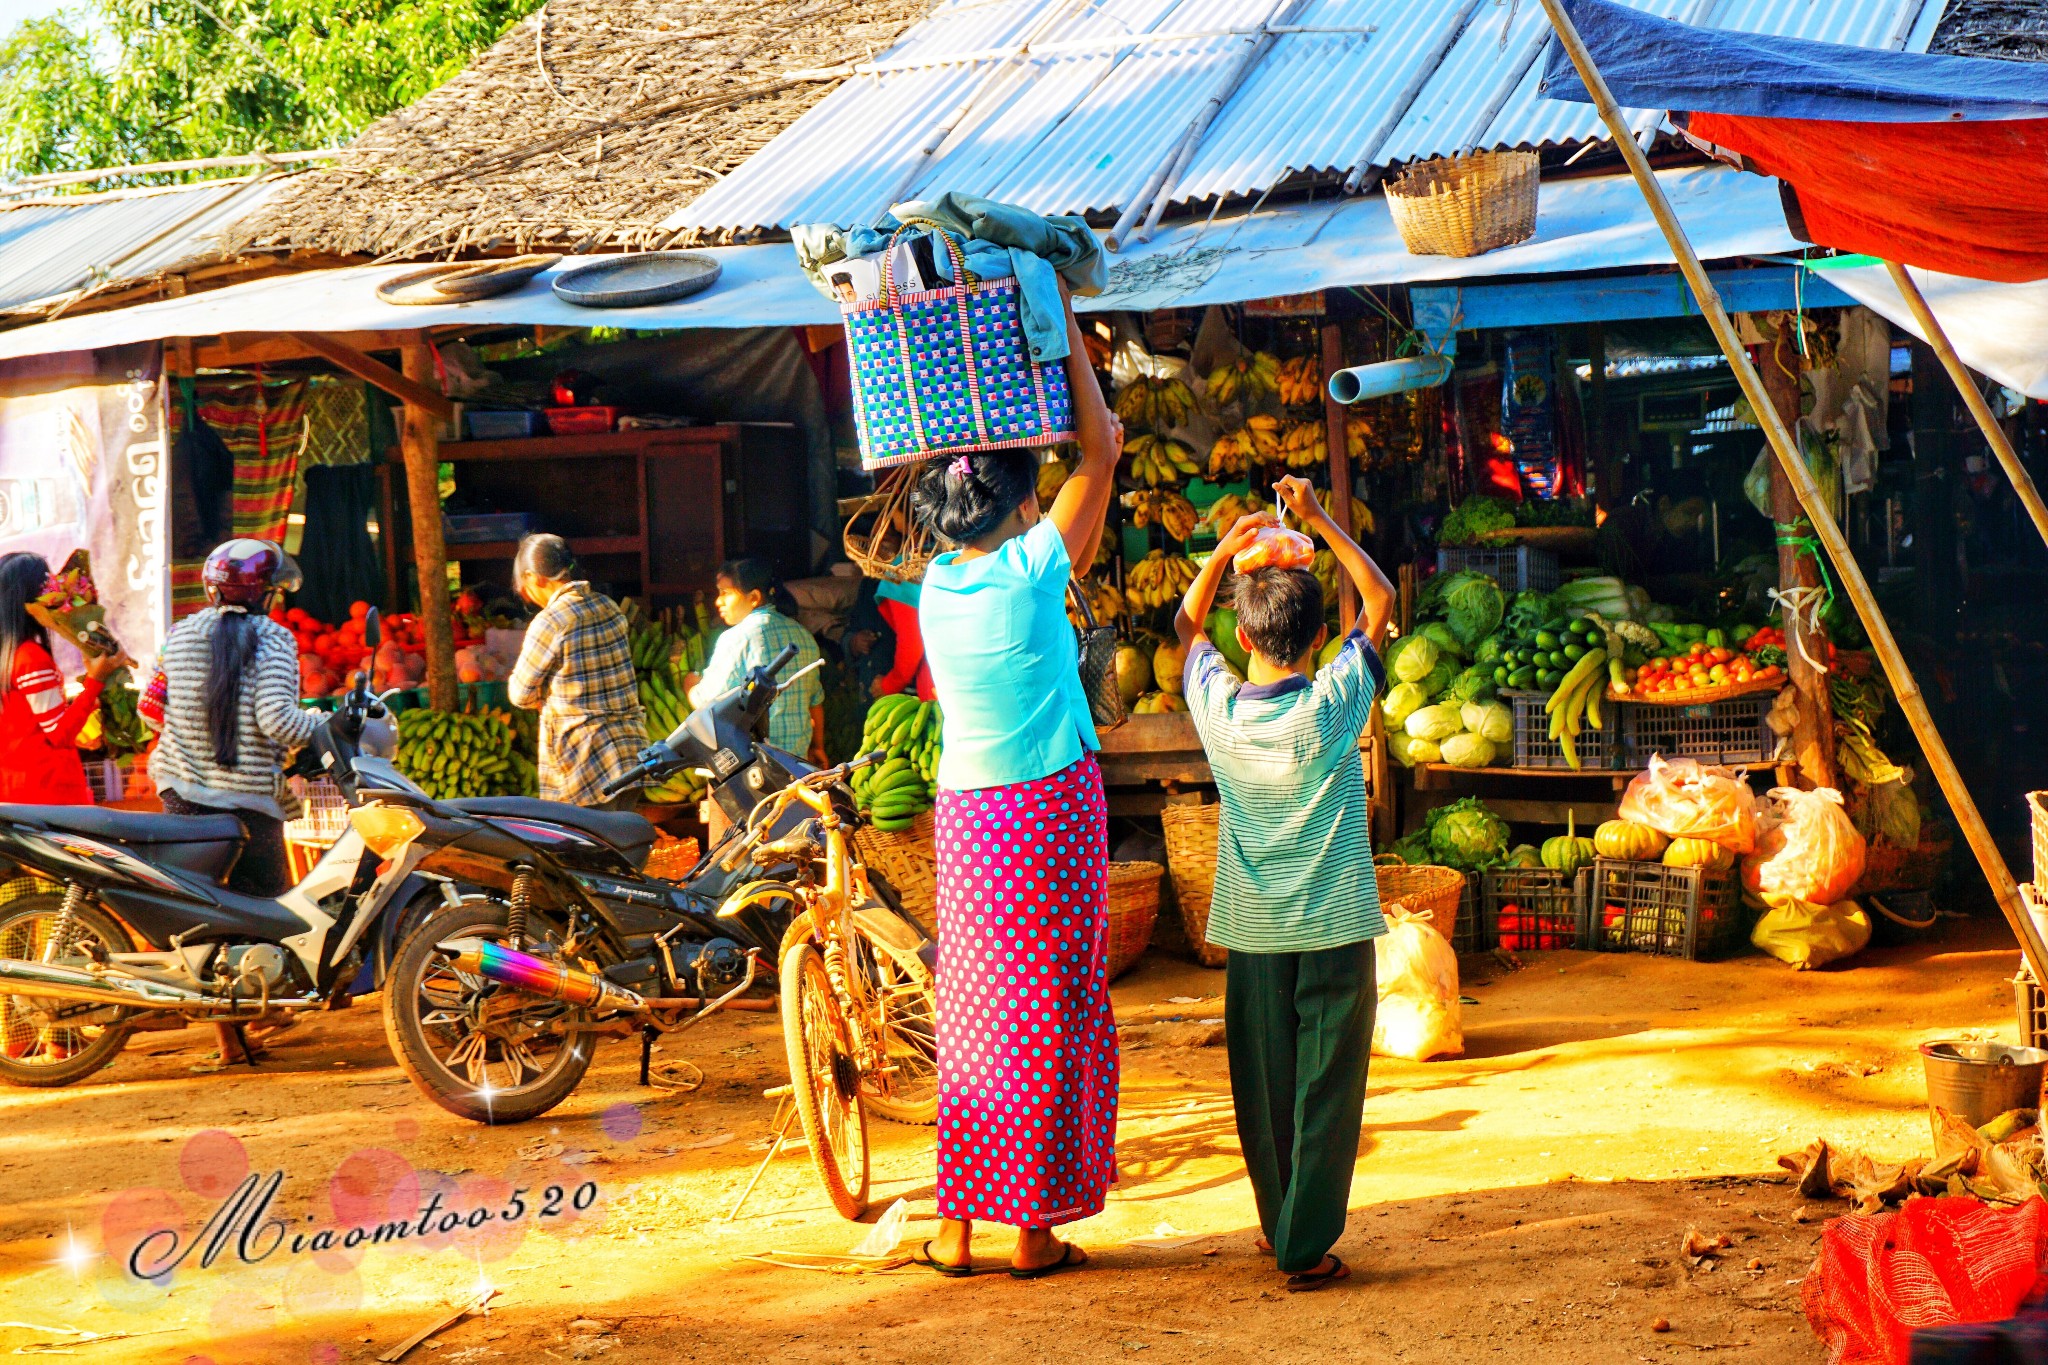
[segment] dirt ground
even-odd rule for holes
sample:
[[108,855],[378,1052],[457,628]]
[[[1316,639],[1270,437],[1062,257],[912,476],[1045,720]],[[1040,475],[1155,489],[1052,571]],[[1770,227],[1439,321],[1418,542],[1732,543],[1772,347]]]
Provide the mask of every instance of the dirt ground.
[[[374,1005],[310,1021],[258,1069],[199,1075],[211,1032],[141,1034],[108,1072],[68,1091],[0,1091],[0,1352],[49,1344],[95,1362],[327,1365],[374,1360],[489,1282],[501,1290],[490,1312],[447,1328],[408,1361],[733,1359],[1028,1362],[1138,1358],[1156,1364],[1233,1356],[1415,1362],[1811,1362],[1825,1357],[1798,1310],[1798,1287],[1820,1236],[1773,1163],[1815,1137],[1898,1157],[1929,1149],[1917,1043],[1976,1030],[2011,1038],[2013,949],[2003,926],[1966,922],[1932,945],[1868,952],[1840,970],[1799,974],[1760,956],[1713,964],[1570,952],[1525,955],[1518,970],[1468,962],[1465,1058],[1419,1065],[1375,1058],[1344,1255],[1357,1274],[1325,1293],[1292,1297],[1251,1246],[1252,1200],[1239,1163],[1220,1037],[1221,975],[1154,953],[1114,988],[1125,1047],[1119,1185],[1105,1214],[1071,1229],[1097,1267],[1027,1284],[997,1273],[955,1282],[914,1266],[878,1274],[824,1273],[749,1260],[758,1253],[846,1253],[869,1231],[831,1214],[801,1151],[777,1158],[736,1220],[725,1217],[761,1158],[785,1066],[774,1015],[727,1015],[668,1045],[658,1058],[694,1061],[704,1082],[690,1094],[639,1089],[632,1045],[609,1043],[583,1089],[552,1115],[522,1126],[483,1130],[418,1097],[390,1062]],[[537,1203],[559,1183],[563,1215],[389,1246],[201,1261],[202,1226],[247,1171],[285,1173],[274,1207],[299,1235],[403,1216],[437,1190],[447,1207],[504,1206],[516,1186]],[[872,1126],[874,1212],[908,1199],[910,1247],[932,1232],[930,1130]],[[122,1251],[162,1227],[199,1248],[160,1281],[127,1276]],[[1734,1238],[1715,1269],[1691,1269],[1678,1253],[1687,1228]],[[1008,1253],[992,1228],[979,1249],[991,1269]],[[588,1181],[597,1200],[579,1214],[573,1196]]]

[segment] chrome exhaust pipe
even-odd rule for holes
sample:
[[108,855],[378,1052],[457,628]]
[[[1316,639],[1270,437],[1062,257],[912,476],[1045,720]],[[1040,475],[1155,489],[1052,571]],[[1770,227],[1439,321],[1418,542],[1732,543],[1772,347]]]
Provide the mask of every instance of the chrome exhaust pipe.
[[154,1010],[171,1010],[191,1013],[246,1012],[257,1015],[267,1009],[308,1007],[319,1001],[276,998],[230,1000],[193,989],[139,977],[116,977],[82,968],[16,959],[0,959],[0,993]]
[[437,944],[435,949],[453,970],[479,975],[523,992],[586,1007],[644,1013],[650,1009],[647,999],[627,988],[580,968],[523,952],[486,939],[466,937]]

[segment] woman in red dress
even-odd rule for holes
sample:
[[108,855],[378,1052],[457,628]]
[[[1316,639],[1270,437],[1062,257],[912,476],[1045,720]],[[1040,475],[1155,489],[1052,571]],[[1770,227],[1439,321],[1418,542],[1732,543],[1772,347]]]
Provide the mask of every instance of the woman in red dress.
[[105,680],[128,661],[118,655],[96,658],[87,662],[85,682],[78,696],[66,702],[62,677],[51,654],[46,630],[28,614],[27,605],[43,592],[51,571],[42,556],[23,552],[0,557],[0,803],[90,806],[94,801],[76,747],[77,736],[97,708]]

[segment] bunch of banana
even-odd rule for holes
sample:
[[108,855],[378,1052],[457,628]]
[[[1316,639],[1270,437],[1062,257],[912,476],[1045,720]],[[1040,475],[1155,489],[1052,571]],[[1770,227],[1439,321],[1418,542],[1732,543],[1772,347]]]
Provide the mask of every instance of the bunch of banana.
[[1265,352],[1250,352],[1216,367],[1207,378],[1208,395],[1217,405],[1226,405],[1241,399],[1250,400],[1277,392],[1280,363],[1277,357]]
[[1202,468],[1196,461],[1193,448],[1176,438],[1142,434],[1129,439],[1125,446],[1133,477],[1146,484],[1154,486],[1179,482],[1187,476],[1201,474]]
[[688,716],[692,710],[682,685],[684,670],[680,663],[665,663],[639,676],[638,690],[650,742],[666,739]]
[[1289,407],[1317,403],[1321,397],[1320,367],[1316,357],[1303,355],[1287,360],[1280,365],[1277,375],[1278,394],[1281,402]]
[[436,800],[515,794],[530,790],[535,776],[531,760],[516,751],[518,736],[509,713],[495,708],[455,713],[416,708],[397,715],[398,740],[393,760],[400,771]]
[[[644,615],[638,603],[628,598],[622,608],[629,622],[629,649],[635,670],[643,674],[667,665],[671,658],[680,658],[688,671],[701,671],[705,661],[705,644],[703,634],[684,625],[673,630],[659,618]],[[679,622],[687,623],[688,617],[678,610],[675,614]]]
[[1226,494],[1210,507],[1201,524],[1206,526],[1220,538],[1245,515],[1262,512],[1270,512],[1272,508],[1255,494]]
[[1166,429],[1182,425],[1195,410],[1195,398],[1188,386],[1178,379],[1140,375],[1133,378],[1116,397],[1115,410],[1118,416],[1131,425],[1151,429]]
[[1582,766],[1576,747],[1576,740],[1584,724],[1598,731],[1603,728],[1601,702],[1608,682],[1607,651],[1599,646],[1586,651],[1565,674],[1545,704],[1549,718],[1548,737],[1560,745],[1570,767],[1576,770]]
[[931,807],[935,798],[935,774],[942,747],[943,714],[935,702],[921,702],[912,694],[898,694],[877,699],[869,711],[860,750],[863,755],[881,750],[889,755],[880,765],[863,768],[855,774],[852,785],[859,808],[875,828],[887,831],[907,830],[916,815]]
[[1371,456],[1373,431],[1371,427],[1357,420],[1353,419],[1346,424],[1346,443],[1348,455],[1352,461],[1367,465],[1371,463]]
[[1156,608],[1179,602],[1199,572],[1191,560],[1180,556],[1168,556],[1158,549],[1127,569],[1124,593],[1127,601],[1143,608]]
[[1212,479],[1227,478],[1246,474],[1254,455],[1254,446],[1249,432],[1244,427],[1220,435],[1211,447],[1208,475]]
[[[1106,624],[1125,615],[1126,607],[1124,596],[1113,583],[1091,577],[1079,580],[1080,591],[1086,595],[1098,625]],[[1081,619],[1071,600],[1067,604],[1068,617],[1078,630],[1088,624]]]
[[1037,474],[1036,485],[1038,498],[1042,507],[1049,507],[1071,473],[1070,467],[1063,461],[1053,461],[1040,466]]
[[1307,421],[1289,424],[1281,439],[1281,455],[1290,468],[1312,468],[1327,462],[1327,446],[1324,426],[1321,422]]
[[685,805],[701,803],[708,793],[708,782],[694,770],[684,769],[666,779],[660,784],[642,789],[640,796],[651,803],[667,805]]
[[1332,611],[1337,610],[1339,587],[1339,566],[1333,552],[1326,548],[1320,548],[1316,551],[1311,570],[1321,586],[1326,607]]
[[[1351,519],[1351,530],[1354,536],[1370,534],[1375,530],[1375,521],[1372,513],[1363,501],[1354,496],[1350,499]],[[1318,500],[1334,519],[1336,513],[1336,493],[1334,489],[1320,489],[1317,494]],[[1287,528],[1306,531],[1294,517],[1291,512],[1283,512],[1281,520]]]
[[1193,504],[1182,494],[1171,489],[1146,489],[1127,492],[1121,498],[1123,505],[1132,512],[1131,524],[1140,529],[1155,523],[1162,526],[1173,539],[1184,542],[1192,536],[1199,519]]

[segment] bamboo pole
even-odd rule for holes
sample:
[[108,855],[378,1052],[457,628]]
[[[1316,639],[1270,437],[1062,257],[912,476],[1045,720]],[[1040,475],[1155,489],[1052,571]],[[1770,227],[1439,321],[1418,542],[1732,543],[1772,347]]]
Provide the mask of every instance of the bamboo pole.
[[[1337,402],[1329,392],[1330,377],[1344,364],[1341,326],[1334,322],[1326,322],[1320,330],[1320,358],[1327,458],[1333,496],[1331,514],[1337,525],[1355,540],[1362,538],[1360,528],[1352,524],[1352,480],[1348,440],[1348,406]],[[1356,588],[1348,574],[1339,574],[1339,621],[1347,627],[1357,617],[1358,603]]]
[[2017,885],[1935,725],[1924,698],[1862,572],[1739,339],[1713,285],[1639,147],[1628,135],[1615,100],[1560,0],[1540,0],[1545,11],[1620,150],[1722,350],[1859,615],[1899,703],[1921,745],[1925,757],[1979,863],[2036,979],[2048,981],[2048,947],[2022,902]]
[[[401,442],[405,470],[421,619],[424,627],[429,699],[434,710],[454,711],[457,701],[451,610],[439,491],[439,420],[430,410],[413,402],[404,403]],[[404,377],[418,386],[437,384],[432,354],[424,340],[406,344],[401,350]]]
[[1947,335],[1918,286],[1903,265],[1886,260],[1887,270],[1917,321],[1928,343],[1942,362],[2044,541],[2048,541],[2048,510],[2035,483],[2014,450],[2007,435],[1985,401],[1972,375],[1955,351]]

